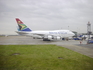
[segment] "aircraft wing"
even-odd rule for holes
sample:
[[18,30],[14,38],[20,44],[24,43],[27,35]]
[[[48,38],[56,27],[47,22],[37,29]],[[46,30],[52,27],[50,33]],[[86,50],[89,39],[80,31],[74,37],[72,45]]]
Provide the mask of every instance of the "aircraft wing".
[[47,34],[43,34],[39,33],[41,34],[37,33],[32,33],[33,35],[42,36],[40,37],[45,37],[50,36],[55,37],[55,35]]
[[43,34],[33,33],[33,35],[36,35],[44,37],[45,35],[49,35],[47,34]]

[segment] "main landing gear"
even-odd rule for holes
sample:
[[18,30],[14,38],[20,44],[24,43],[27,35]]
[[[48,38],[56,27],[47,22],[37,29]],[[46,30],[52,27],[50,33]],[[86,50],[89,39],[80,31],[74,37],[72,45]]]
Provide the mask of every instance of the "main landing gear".
[[43,39],[43,41],[52,41],[48,39],[47,39]]

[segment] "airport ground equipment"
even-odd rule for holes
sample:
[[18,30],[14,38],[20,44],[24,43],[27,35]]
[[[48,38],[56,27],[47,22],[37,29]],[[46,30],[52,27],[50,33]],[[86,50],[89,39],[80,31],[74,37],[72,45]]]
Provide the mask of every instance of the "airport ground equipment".
[[88,44],[93,44],[93,40],[88,40]]

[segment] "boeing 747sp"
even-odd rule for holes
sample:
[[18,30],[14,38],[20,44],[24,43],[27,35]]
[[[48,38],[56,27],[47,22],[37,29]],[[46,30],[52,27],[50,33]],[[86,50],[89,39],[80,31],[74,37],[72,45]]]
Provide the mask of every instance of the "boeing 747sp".
[[31,36],[35,38],[42,38],[44,40],[42,41],[51,40],[59,40],[63,38],[66,38],[71,37],[75,35],[72,31],[68,30],[59,30],[45,31],[33,31],[24,24],[20,19],[16,18],[16,19],[18,26],[18,31],[15,31],[20,35],[24,35]]

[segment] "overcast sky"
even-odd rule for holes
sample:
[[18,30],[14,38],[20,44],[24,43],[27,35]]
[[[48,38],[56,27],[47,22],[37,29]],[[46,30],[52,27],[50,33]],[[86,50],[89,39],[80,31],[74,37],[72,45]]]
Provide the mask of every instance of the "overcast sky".
[[[33,30],[54,30],[63,29],[67,29],[81,33],[87,32],[87,24],[89,20],[91,24],[91,28],[92,26],[93,27],[93,0],[0,0],[0,34],[16,34],[15,32],[17,29],[17,24],[15,20],[15,18],[20,18],[27,26]],[[92,32],[93,32],[93,28],[92,28]]]

